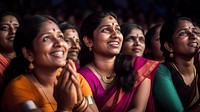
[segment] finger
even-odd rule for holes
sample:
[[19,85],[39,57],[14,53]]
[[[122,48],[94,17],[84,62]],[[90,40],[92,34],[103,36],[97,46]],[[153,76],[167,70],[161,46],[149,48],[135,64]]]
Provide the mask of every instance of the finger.
[[71,78],[74,85],[76,89],[77,93],[77,98],[78,102],[81,102],[83,97],[82,96],[82,90],[81,89],[79,80],[78,80],[72,75],[71,74]]

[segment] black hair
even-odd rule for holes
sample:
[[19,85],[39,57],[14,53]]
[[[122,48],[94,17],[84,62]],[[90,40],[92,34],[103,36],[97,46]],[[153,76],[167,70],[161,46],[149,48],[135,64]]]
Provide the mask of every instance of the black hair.
[[176,29],[179,25],[179,23],[181,20],[185,20],[190,21],[193,25],[193,21],[189,18],[188,17],[176,16],[178,17],[174,17],[166,21],[163,25],[160,32],[160,37],[161,51],[163,51],[163,56],[165,57],[165,61],[170,61],[171,59],[170,55],[169,57],[170,52],[164,47],[164,43],[166,42],[171,43],[172,41],[173,35]]
[[81,32],[80,40],[82,44],[80,53],[79,57],[80,61],[80,66],[83,66],[87,64],[93,60],[93,54],[84,43],[83,41],[83,37],[86,36],[91,39],[93,39],[93,33],[94,31],[105,17],[110,16],[114,17],[117,21],[117,17],[113,12],[107,11],[97,11],[90,14],[90,15],[85,18],[81,26],[81,30],[80,34]]
[[35,15],[24,19],[21,24],[16,33],[16,36],[14,40],[13,47],[14,45],[14,50],[16,54],[16,57],[13,59],[11,61],[5,72],[5,85],[6,85],[14,78],[22,74],[24,74],[28,73],[28,67],[30,62],[25,58],[22,52],[22,48],[24,47],[28,49],[29,50],[33,50],[33,41],[41,29],[42,24],[47,21],[50,20],[57,24],[57,22],[53,17],[46,15]]
[[134,85],[134,71],[132,66],[132,62],[133,56],[124,54],[121,54],[117,55],[117,56],[115,60],[114,69],[114,70],[116,74],[117,82],[120,82],[116,84],[120,85],[117,87],[123,87],[121,88],[125,91],[131,91],[133,89]]

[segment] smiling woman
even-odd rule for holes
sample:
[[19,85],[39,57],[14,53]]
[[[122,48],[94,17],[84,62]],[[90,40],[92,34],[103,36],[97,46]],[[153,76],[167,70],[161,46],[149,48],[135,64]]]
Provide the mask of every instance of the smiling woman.
[[[20,22],[19,17],[15,14],[11,12],[5,11],[1,12],[0,13],[0,92],[2,92],[2,88],[4,79],[4,73],[6,69],[9,64],[10,60],[14,58],[15,57],[15,53],[13,47],[13,43],[15,36],[15,34],[19,26]],[[2,96],[1,94],[0,97]]]
[[16,57],[12,60],[7,70],[6,85],[3,98],[3,107],[4,111],[20,112],[24,111],[26,112],[31,111],[54,112],[73,111],[78,112],[86,111],[84,112],[98,111],[95,104],[89,103],[86,97],[89,97],[92,101],[92,93],[90,88],[87,82],[81,75],[76,72],[76,68],[74,64],[70,59],[66,61],[68,52],[70,45],[64,40],[64,36],[57,24],[57,21],[53,17],[49,16],[34,15],[24,20],[19,28],[14,41],[14,48],[16,53]]
[[198,52],[199,48],[200,41],[199,32],[195,27],[193,22],[190,18],[184,17],[176,17],[172,18],[165,22],[161,29],[160,33],[160,37],[161,49],[165,58],[164,64],[160,64],[157,72],[155,77],[154,92],[154,96],[156,104],[157,110],[163,112],[181,112],[185,111],[194,112],[199,112],[200,110],[199,102],[200,102],[199,94],[200,92],[199,87],[200,83],[199,72],[199,68],[194,66],[194,58]]

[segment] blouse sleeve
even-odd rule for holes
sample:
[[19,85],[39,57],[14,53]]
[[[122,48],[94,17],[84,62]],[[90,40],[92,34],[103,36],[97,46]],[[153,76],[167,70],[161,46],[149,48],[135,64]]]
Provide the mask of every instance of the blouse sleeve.
[[84,77],[80,74],[78,74],[79,76],[80,83],[83,95],[84,96],[93,96],[92,93],[92,91],[88,83]]
[[162,64],[160,64],[156,73],[156,75],[154,81],[155,81],[154,83],[153,94],[156,102],[159,106],[163,111],[174,112],[183,112],[184,110],[184,109],[178,95],[176,90],[173,84],[170,72],[166,66]]

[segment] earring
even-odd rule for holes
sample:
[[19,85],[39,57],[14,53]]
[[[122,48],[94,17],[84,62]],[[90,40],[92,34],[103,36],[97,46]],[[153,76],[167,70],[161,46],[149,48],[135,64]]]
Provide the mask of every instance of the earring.
[[169,55],[172,59],[174,56],[175,55],[171,52]]
[[32,62],[30,62],[29,67],[29,71],[32,71],[34,68],[34,64],[33,66]]
[[87,47],[89,48],[89,51],[92,51],[92,46]]

